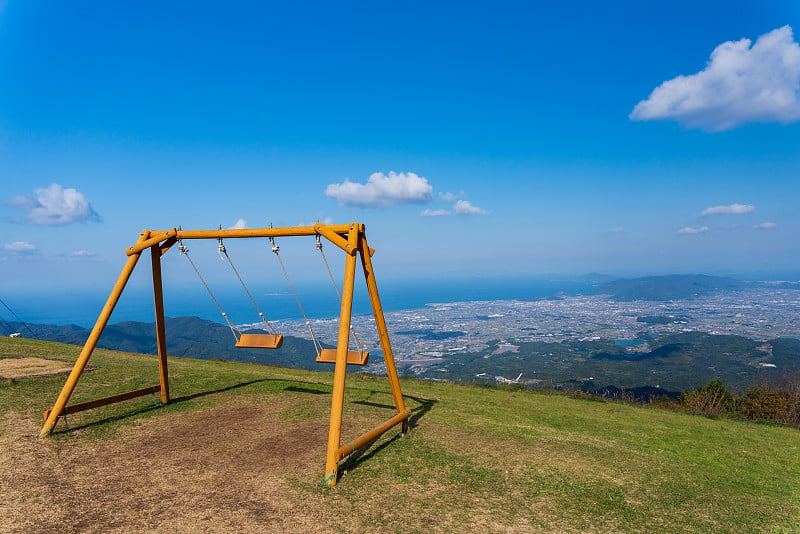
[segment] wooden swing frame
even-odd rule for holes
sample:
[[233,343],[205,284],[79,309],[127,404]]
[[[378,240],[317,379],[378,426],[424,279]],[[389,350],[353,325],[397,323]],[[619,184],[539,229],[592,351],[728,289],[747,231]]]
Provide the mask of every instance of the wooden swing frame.
[[[322,236],[346,253],[345,266],[334,374],[324,485],[333,486],[337,483],[339,462],[400,423],[403,434],[408,430],[411,411],[405,407],[388,333],[375,279],[371,258],[375,251],[367,244],[364,224],[332,225],[317,223],[313,226],[272,228],[201,230],[182,230],[174,228],[166,231],[143,230],[135,244],[126,250],[128,258],[68,378],[52,408],[44,412],[45,422],[37,437],[44,437],[51,433],[60,416],[145,395],[160,393],[161,404],[170,402],[161,265],[161,257],[180,240],[192,239],[249,238],[308,236]],[[160,383],[157,385],[92,401],[67,406],[68,401],[142,253],[149,248],[151,255],[157,349]],[[354,284],[358,258],[361,263],[397,413],[385,422],[346,444],[341,446],[341,430],[348,356]]]

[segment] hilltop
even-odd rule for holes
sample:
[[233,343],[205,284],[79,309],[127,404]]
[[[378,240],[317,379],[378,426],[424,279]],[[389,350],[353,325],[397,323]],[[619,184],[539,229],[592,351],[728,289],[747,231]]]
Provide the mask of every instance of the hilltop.
[[695,298],[725,290],[736,290],[748,285],[734,278],[713,276],[698,274],[649,276],[636,278],[624,278],[613,280],[603,279],[598,273],[586,278],[596,285],[595,292],[599,294],[607,294],[618,300],[654,300],[658,301],[680,299]]
[[[795,532],[800,518],[800,454],[797,430],[722,419],[709,419],[658,409],[505,388],[487,388],[402,379],[402,385],[415,427],[401,439],[390,433],[348,466],[337,487],[323,490],[322,481],[331,374],[242,363],[170,358],[173,403],[156,409],[148,397],[69,416],[70,433],[60,432],[48,440],[34,441],[43,409],[49,407],[63,383],[63,377],[1,381],[0,480],[0,521],[10,532],[161,531],[188,532],[306,532],[310,531],[381,532]],[[155,357],[99,349],[90,362],[97,368],[86,374],[75,392],[75,402],[149,385],[157,381]],[[349,375],[345,411],[344,440],[374,426],[392,411],[388,385],[383,377]],[[72,361],[79,347],[31,340],[1,338],[0,355],[4,358],[39,357]]]

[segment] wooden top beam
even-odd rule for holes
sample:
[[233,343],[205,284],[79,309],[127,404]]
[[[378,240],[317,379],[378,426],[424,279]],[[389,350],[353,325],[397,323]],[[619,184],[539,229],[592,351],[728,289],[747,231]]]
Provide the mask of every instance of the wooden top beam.
[[[307,226],[260,228],[204,230],[179,230],[173,229],[166,231],[150,231],[150,239],[127,248],[125,253],[130,256],[164,240],[174,237],[178,239],[198,239],[282,237],[322,235],[333,242],[338,246],[342,244],[333,239],[331,235],[346,236],[352,231],[363,231],[363,224],[355,223],[340,225],[323,225],[319,223],[317,225]],[[324,228],[324,233],[320,228]]]

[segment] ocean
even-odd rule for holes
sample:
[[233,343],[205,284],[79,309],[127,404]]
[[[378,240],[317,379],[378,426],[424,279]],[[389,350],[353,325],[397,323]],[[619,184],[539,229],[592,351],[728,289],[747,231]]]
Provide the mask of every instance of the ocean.
[[[497,300],[527,300],[552,296],[559,292],[578,293],[587,291],[591,287],[579,282],[517,277],[519,278],[424,280],[399,279],[379,281],[379,291],[384,311],[415,309],[434,303]],[[76,324],[83,327],[92,327],[111,290],[97,288],[92,290],[37,293],[13,293],[0,296],[24,322],[37,324]],[[219,322],[224,321],[213,301],[199,283],[178,288],[164,287],[165,313],[169,317],[194,316]],[[307,315],[312,318],[336,317],[339,313],[339,301],[331,282],[311,282],[296,286],[301,304]],[[288,287],[279,289],[250,287],[257,304],[268,320],[302,319],[297,303]],[[135,321],[150,322],[154,320],[151,287],[127,287],[109,322]],[[258,314],[240,285],[214,287],[215,296],[235,324],[259,322]],[[372,313],[363,280],[357,279],[353,311],[356,315]],[[16,319],[6,308],[0,308],[0,316],[11,322]]]

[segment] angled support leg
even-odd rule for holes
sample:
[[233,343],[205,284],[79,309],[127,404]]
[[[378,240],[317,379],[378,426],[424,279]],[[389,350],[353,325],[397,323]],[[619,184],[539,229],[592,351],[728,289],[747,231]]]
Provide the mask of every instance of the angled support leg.
[[[398,413],[405,413],[406,409],[400,386],[388,332],[376,282],[368,246],[365,234],[361,232],[359,250],[362,251],[361,260],[374,317],[385,362],[387,373],[390,383],[394,400]],[[403,432],[408,430],[408,418],[403,423]]]
[[[43,437],[51,433],[60,415],[63,411],[91,355],[96,347],[98,341],[140,257],[140,251],[129,256],[114,287],[111,292],[69,376],[37,437]],[[149,239],[150,232],[146,230],[140,234],[137,244]]]

